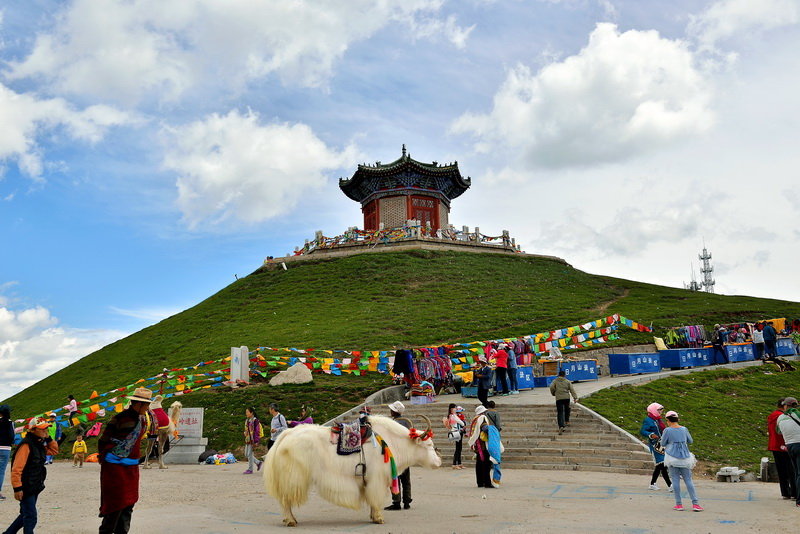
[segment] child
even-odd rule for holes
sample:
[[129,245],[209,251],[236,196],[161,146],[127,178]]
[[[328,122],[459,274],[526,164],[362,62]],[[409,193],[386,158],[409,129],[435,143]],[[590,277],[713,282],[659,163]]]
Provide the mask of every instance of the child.
[[73,467],[77,466],[80,468],[82,468],[85,457],[87,450],[87,446],[81,434],[78,434],[72,450],[73,458]]
[[248,459],[248,468],[243,474],[248,475],[253,473],[254,463],[258,471],[261,469],[263,461],[259,460],[255,458],[255,447],[260,443],[262,428],[254,407],[248,407],[245,411],[246,419],[244,427],[245,450],[245,454]]
[[58,453],[58,443],[47,434],[50,423],[43,419],[33,418],[28,424],[28,433],[15,452],[12,463],[11,480],[15,499],[20,502],[20,514],[8,528],[6,532],[15,533],[22,529],[26,532],[33,532],[37,522],[37,515],[36,504],[39,494],[43,491],[46,477],[45,457],[49,455],[53,456]]

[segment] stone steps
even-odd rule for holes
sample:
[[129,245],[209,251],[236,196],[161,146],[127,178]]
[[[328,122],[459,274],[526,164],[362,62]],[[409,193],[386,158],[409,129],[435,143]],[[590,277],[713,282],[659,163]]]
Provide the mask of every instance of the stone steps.
[[[653,468],[652,456],[640,445],[634,442],[630,437],[578,407],[573,408],[568,429],[562,434],[558,433],[555,406],[508,405],[498,404],[496,409],[500,415],[503,428],[502,439],[505,448],[502,467],[512,469],[556,470],[572,470],[650,475]],[[448,404],[441,402],[427,405],[411,405],[407,403],[404,416],[412,420],[417,427],[424,428],[420,415],[425,415],[430,419],[435,436],[434,441],[443,459],[443,467],[448,468],[454,451],[454,444],[447,439],[447,433],[441,422]],[[474,466],[473,453],[468,449],[466,437],[463,442],[462,462],[469,467]],[[468,423],[471,418],[477,403],[461,402],[466,411]],[[375,414],[388,415],[388,409],[384,406],[374,406],[371,412]]]

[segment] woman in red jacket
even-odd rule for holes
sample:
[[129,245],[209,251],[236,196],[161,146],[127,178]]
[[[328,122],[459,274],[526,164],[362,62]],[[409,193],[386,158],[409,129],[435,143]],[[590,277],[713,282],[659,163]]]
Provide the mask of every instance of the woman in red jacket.
[[768,435],[768,449],[772,452],[779,478],[781,494],[784,499],[795,499],[797,494],[797,489],[795,486],[795,475],[790,456],[788,452],[782,435],[776,432],[776,425],[778,417],[786,411],[783,398],[778,401],[776,409],[767,417]]

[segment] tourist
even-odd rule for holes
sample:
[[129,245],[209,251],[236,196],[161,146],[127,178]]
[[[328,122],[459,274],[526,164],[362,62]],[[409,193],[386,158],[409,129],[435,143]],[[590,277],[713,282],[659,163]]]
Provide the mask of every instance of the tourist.
[[86,443],[83,438],[83,434],[77,434],[76,439],[73,445],[72,451],[73,457],[73,467],[78,467],[82,468],[88,448]]
[[796,491],[794,470],[791,459],[786,446],[783,435],[777,432],[777,419],[786,412],[787,408],[784,398],[778,400],[776,409],[767,417],[768,441],[768,450],[772,452],[779,480],[781,494],[784,499],[795,499],[797,495]]
[[[401,499],[403,509],[409,509],[412,498],[410,476],[410,468],[406,468],[403,472],[398,475],[399,493],[392,493],[392,504],[384,508],[386,510],[401,510]],[[405,405],[400,401],[396,401],[388,405],[390,412],[391,418],[406,428],[411,428],[411,423],[407,419],[402,417],[405,410]]]
[[518,379],[517,375],[518,369],[517,358],[516,354],[512,348],[512,345],[507,344],[505,349],[508,354],[508,376],[510,392],[511,395],[515,395],[519,394],[518,387]]
[[298,425],[303,424],[313,424],[313,419],[311,415],[312,410],[303,405],[300,410],[300,418],[297,420],[293,420],[288,423],[289,428],[293,428]]
[[578,403],[578,397],[572,384],[566,377],[565,371],[563,369],[559,371],[558,376],[550,385],[550,389],[551,395],[555,396],[557,412],[557,421],[559,433],[563,433],[570,422],[570,395],[574,400],[574,402]]
[[794,345],[795,352],[800,356],[800,319],[795,319],[792,323],[792,328],[790,334],[792,341]]
[[5,496],[3,496],[2,491],[6,468],[8,464],[11,452],[12,445],[14,444],[15,432],[10,412],[10,407],[7,405],[0,405],[0,501],[5,500]]
[[33,533],[38,519],[36,506],[39,494],[44,490],[47,473],[45,462],[45,455],[54,455],[58,453],[58,443],[49,436],[48,430],[50,423],[42,418],[33,418],[27,425],[28,433],[18,447],[14,455],[11,472],[11,483],[15,498],[20,504],[20,513],[4,533],[13,534],[22,529],[26,534]]
[[498,349],[493,352],[492,355],[495,361],[495,391],[497,395],[507,396],[509,393],[509,389],[507,380],[508,366],[508,354],[505,349],[505,344],[500,344]]
[[712,341],[712,346],[714,351],[713,364],[725,364],[730,362],[725,351],[724,346],[728,336],[728,332],[726,328],[717,324],[714,325],[715,332]]
[[791,460],[795,478],[795,500],[796,506],[800,507],[800,411],[798,411],[798,402],[796,398],[790,397],[784,398],[785,413],[779,416],[777,422],[776,431],[783,436],[788,454]]
[[757,322],[753,327],[752,340],[754,345],[755,353],[755,359],[760,360],[764,359],[764,354],[765,348],[763,332],[763,325],[761,322]]
[[68,419],[71,426],[73,423],[73,419],[77,417],[78,413],[78,404],[73,395],[68,395],[68,404],[64,406],[64,410],[68,412]]
[[491,425],[495,426],[499,432],[503,431],[500,421],[500,415],[496,411],[496,404],[493,400],[487,401],[487,411],[484,413],[489,420]]
[[478,405],[475,410],[475,416],[471,422],[468,442],[471,449],[476,453],[476,461],[475,466],[477,487],[488,488],[493,488],[490,475],[491,465],[488,450],[488,428],[491,424],[485,414],[487,410],[486,406]]
[[103,518],[99,530],[100,534],[126,534],[130,527],[133,509],[139,498],[139,461],[141,457],[141,442],[146,433],[144,418],[152,401],[152,391],[145,388],[137,388],[129,398],[130,406],[117,414],[107,423],[103,432],[98,441],[98,459],[100,463],[100,511],[99,516]]
[[270,437],[267,444],[267,450],[269,451],[282,432],[289,428],[285,417],[280,412],[278,405],[272,402],[269,406],[269,411],[272,418],[271,422]]
[[488,399],[488,394],[492,384],[492,369],[488,365],[485,359],[479,358],[477,363],[478,367],[474,372],[474,381],[477,382],[477,396],[482,405],[486,408]]
[[263,461],[256,459],[255,454],[255,447],[259,444],[263,432],[261,424],[258,418],[254,407],[248,407],[245,411],[246,418],[244,426],[245,455],[248,460],[248,468],[242,473],[246,475],[252,474],[254,465],[255,465],[258,471],[262,468]]
[[664,464],[664,456],[660,441],[662,433],[666,426],[662,418],[663,406],[657,403],[651,403],[647,408],[647,414],[642,423],[640,430],[640,434],[648,438],[648,445],[654,460],[655,467],[651,477],[649,489],[654,490],[661,489],[656,485],[659,475],[662,476],[667,486],[668,491],[672,492],[672,485],[668,471]]
[[773,359],[777,357],[777,350],[776,346],[777,338],[777,333],[771,321],[765,325],[762,331],[765,347],[765,359]]
[[689,450],[688,446],[693,440],[687,428],[680,425],[678,414],[674,411],[669,411],[666,415],[668,424],[661,437],[661,443],[665,452],[665,464],[668,468],[674,487],[675,506],[672,508],[677,511],[683,511],[681,499],[681,479],[685,484],[692,503],[692,510],[699,513],[705,509],[699,504],[692,478],[692,470],[696,463],[695,457]]
[[448,415],[446,419],[448,432],[448,440],[454,443],[455,448],[453,458],[453,469],[463,469],[462,460],[462,446],[465,423],[463,419],[459,415],[458,410],[460,409],[463,413],[463,408],[458,407],[455,403],[450,403],[448,410]]

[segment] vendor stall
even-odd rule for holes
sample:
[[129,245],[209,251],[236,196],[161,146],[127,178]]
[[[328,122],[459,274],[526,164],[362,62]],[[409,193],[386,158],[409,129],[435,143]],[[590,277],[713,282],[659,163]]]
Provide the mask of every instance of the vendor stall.
[[712,359],[709,348],[682,348],[680,349],[671,349],[659,351],[661,367],[667,369],[675,369],[711,365]]

